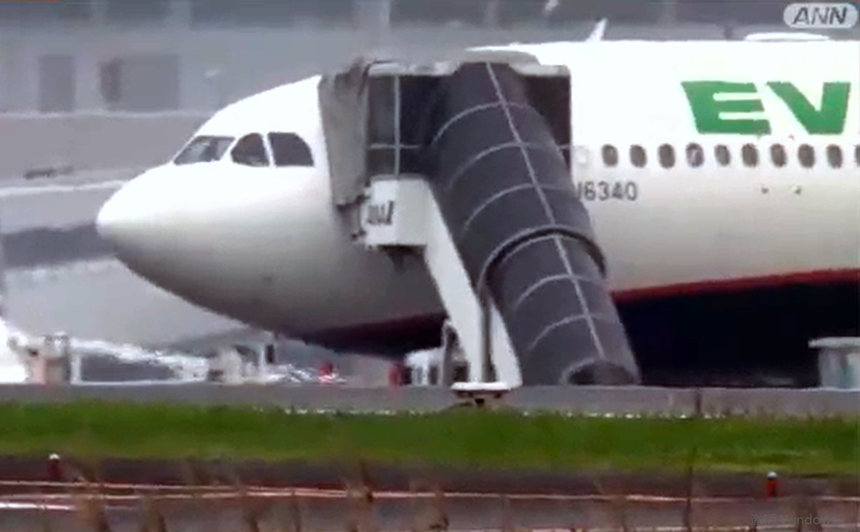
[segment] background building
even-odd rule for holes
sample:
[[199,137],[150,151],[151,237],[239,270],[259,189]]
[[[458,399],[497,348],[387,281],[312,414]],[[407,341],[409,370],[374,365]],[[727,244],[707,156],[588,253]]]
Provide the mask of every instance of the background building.
[[0,2],[0,110],[8,112],[68,112],[117,111],[144,112],[215,109],[226,102],[277,83],[337,65],[358,50],[373,48],[417,52],[443,44],[454,47],[475,43],[517,40],[577,39],[584,36],[598,18],[609,17],[608,39],[639,37],[656,39],[741,37],[752,31],[786,31],[781,18],[787,0],[743,1],[731,0],[292,0],[61,0],[54,2]]

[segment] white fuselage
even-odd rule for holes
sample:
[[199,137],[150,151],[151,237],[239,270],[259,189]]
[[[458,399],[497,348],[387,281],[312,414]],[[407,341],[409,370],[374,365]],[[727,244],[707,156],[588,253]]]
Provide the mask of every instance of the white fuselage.
[[[566,64],[572,72],[573,178],[590,213],[598,241],[607,258],[610,288],[618,297],[724,282],[756,283],[783,276],[857,276],[860,261],[860,47],[856,42],[751,43],[701,42],[601,42],[516,46],[537,56],[544,64]],[[115,245],[119,258],[143,277],[199,305],[248,323],[303,337],[323,331],[412,319],[443,312],[432,283],[419,261],[398,269],[384,256],[353,243],[347,225],[332,205],[328,162],[314,77],[244,99],[215,114],[194,136],[225,136],[237,140],[250,133],[287,132],[296,134],[310,146],[314,166],[248,166],[233,162],[230,146],[219,160],[178,165],[172,162],[150,170],[121,189],[104,207],[97,220],[102,234]],[[724,85],[722,93],[707,99],[708,81],[751,85]],[[707,114],[727,100],[744,100],[730,112],[717,110],[715,117]],[[787,159],[781,167],[772,159],[771,146],[783,146]],[[614,148],[618,161],[612,166],[603,155]],[[723,165],[715,153],[727,151],[732,160]],[[695,158],[701,149],[701,165],[688,162],[687,149]],[[638,167],[636,153],[641,146],[647,159]],[[847,102],[839,98],[847,83]],[[264,146],[272,160],[272,145]]]

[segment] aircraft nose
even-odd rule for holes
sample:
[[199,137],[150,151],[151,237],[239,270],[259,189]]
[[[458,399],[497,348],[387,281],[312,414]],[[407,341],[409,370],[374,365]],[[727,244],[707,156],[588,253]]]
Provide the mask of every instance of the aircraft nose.
[[146,223],[146,216],[143,199],[139,195],[135,189],[139,188],[133,181],[123,186],[108,199],[98,212],[96,219],[96,228],[99,235],[120,253],[127,249],[134,240],[140,237],[139,233]]
[[95,222],[97,232],[113,249],[118,258],[128,264],[129,259],[137,262],[141,257],[151,256],[155,259],[162,252],[168,251],[165,247],[169,242],[169,227],[172,221],[171,212],[173,192],[161,172],[149,171],[125,184],[104,203],[97,214]]
[[113,194],[103,205],[98,212],[96,219],[96,229],[101,238],[114,245],[121,239],[122,227],[127,224],[125,213],[126,212],[127,196],[122,188]]
[[[161,286],[176,290],[196,285],[200,280],[199,272],[209,271],[198,257],[207,257],[206,251],[212,249],[212,243],[203,223],[198,223],[195,199],[201,194],[192,194],[169,169],[155,168],[127,182],[103,204],[96,216],[95,225],[99,235],[110,247],[115,257],[129,269],[141,277]],[[188,174],[192,188],[202,188],[201,183],[194,181],[194,174]],[[203,216],[203,221],[217,223],[217,218]]]

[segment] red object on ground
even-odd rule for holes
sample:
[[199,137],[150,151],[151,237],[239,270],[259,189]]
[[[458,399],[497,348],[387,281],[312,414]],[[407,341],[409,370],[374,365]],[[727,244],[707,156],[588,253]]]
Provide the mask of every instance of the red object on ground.
[[318,372],[318,379],[319,383],[324,384],[329,384],[335,382],[335,370],[334,365],[330,362],[325,362],[320,365]]
[[778,494],[778,477],[773,473],[768,475],[766,482],[766,496],[769,498],[776,497]]
[[60,457],[56,454],[51,454],[48,459],[48,480],[51,482],[62,482],[62,475]]

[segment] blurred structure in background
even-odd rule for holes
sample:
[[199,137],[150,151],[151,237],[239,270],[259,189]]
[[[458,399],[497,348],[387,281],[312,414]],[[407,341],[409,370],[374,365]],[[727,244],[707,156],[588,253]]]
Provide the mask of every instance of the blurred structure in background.
[[[54,2],[0,2],[0,109],[6,112],[58,113],[104,111],[151,112],[216,109],[224,103],[281,82],[337,65],[361,48],[377,47],[422,52],[444,42],[450,49],[476,43],[518,40],[576,40],[584,37],[598,18],[610,19],[607,39],[639,38],[658,39],[730,39],[761,31],[786,31],[782,16],[787,0],[756,2],[732,0],[656,0],[648,3],[617,0],[276,0],[78,0]],[[831,37],[857,37],[859,29],[833,31]]]

